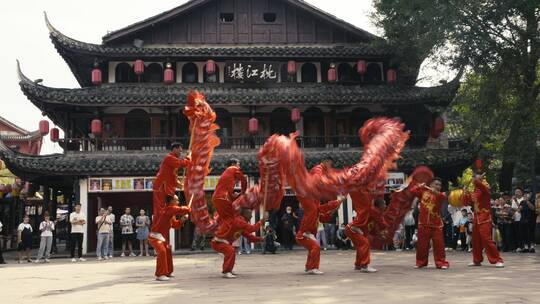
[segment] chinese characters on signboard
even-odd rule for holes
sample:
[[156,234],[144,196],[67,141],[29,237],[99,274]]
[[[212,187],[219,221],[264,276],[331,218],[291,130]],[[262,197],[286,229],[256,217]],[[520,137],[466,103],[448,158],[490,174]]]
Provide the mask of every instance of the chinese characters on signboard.
[[272,62],[227,62],[225,65],[225,82],[248,82],[252,83],[263,82],[277,82],[278,80],[279,64]]

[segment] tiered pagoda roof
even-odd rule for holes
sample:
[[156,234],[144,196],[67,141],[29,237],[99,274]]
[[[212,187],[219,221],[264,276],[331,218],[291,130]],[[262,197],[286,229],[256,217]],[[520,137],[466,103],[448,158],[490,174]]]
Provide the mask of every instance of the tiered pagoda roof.
[[[102,44],[87,43],[70,38],[54,28],[45,15],[52,43],[69,66],[81,86],[73,89],[48,87],[29,79],[18,69],[21,89],[26,96],[58,125],[63,126],[63,113],[89,110],[98,113],[101,107],[181,107],[190,90],[203,91],[212,106],[295,105],[312,105],[359,106],[368,105],[397,106],[422,105],[435,108],[445,108],[453,99],[459,87],[460,74],[454,80],[436,87],[422,87],[400,84],[393,85],[381,84],[281,83],[260,85],[246,84],[216,83],[193,84],[175,83],[170,85],[151,83],[105,83],[99,86],[92,86],[90,76],[95,63],[141,59],[148,61],[204,61],[210,58],[220,61],[233,60],[294,60],[354,62],[359,59],[388,63],[395,53],[381,38],[359,29],[300,0],[283,0],[296,9],[304,10],[343,31],[353,39],[345,39],[345,43],[309,43],[194,44],[190,43],[146,44],[137,47],[132,39],[137,34],[174,19],[181,19],[192,10],[213,0],[193,0],[183,5],[106,35]],[[127,174],[138,176],[154,176],[166,152],[132,151],[102,152],[68,152],[44,156],[32,156],[19,153],[9,148],[0,140],[0,156],[14,173],[29,180],[52,177],[58,179],[92,176],[123,176]],[[419,164],[427,164],[435,170],[453,167],[464,167],[472,161],[474,154],[472,148],[457,147],[449,149],[407,148],[398,162],[400,171],[409,171]],[[336,167],[351,166],[360,159],[362,152],[360,148],[336,148],[328,150],[305,149],[305,161],[309,168],[330,154],[336,161]],[[258,175],[258,164],[255,150],[237,151],[219,149],[215,151],[212,161],[212,174],[220,174],[232,153],[240,159],[244,170],[250,174]]]
[[[160,153],[139,152],[91,153],[69,152],[62,154],[56,154],[45,156],[30,156],[13,151],[0,142],[0,156],[14,173],[30,180],[40,175],[81,177],[88,176],[121,176],[127,174],[152,176],[156,174],[166,152]],[[398,162],[399,170],[410,171],[415,167],[422,164],[429,164],[432,169],[467,166],[474,159],[474,151],[469,148],[445,149],[433,149],[421,148],[419,149],[406,149],[402,154],[402,158]],[[311,167],[330,155],[335,159],[335,167],[341,167],[350,166],[358,162],[362,154],[362,149],[349,149],[324,151],[309,149],[304,150],[306,166]],[[240,159],[244,172],[251,174],[258,174],[259,167],[255,151],[246,152],[219,150],[214,153],[211,164],[212,175],[221,173],[226,167],[227,162],[233,152],[235,156]]]
[[143,83],[126,84],[122,83],[71,89],[49,87],[33,82],[19,70],[20,86],[25,95],[44,112],[47,104],[58,104],[66,106],[178,106],[180,101],[185,101],[189,91],[198,90],[203,91],[211,105],[289,105],[306,104],[329,105],[365,105],[369,104],[398,105],[424,104],[435,106],[446,106],[451,102],[459,87],[459,78],[441,86],[431,87],[375,85],[347,85],[320,83],[313,84],[303,83],[281,84],[269,87],[259,87],[242,84],[233,85],[216,83],[194,84],[177,83],[172,85]]

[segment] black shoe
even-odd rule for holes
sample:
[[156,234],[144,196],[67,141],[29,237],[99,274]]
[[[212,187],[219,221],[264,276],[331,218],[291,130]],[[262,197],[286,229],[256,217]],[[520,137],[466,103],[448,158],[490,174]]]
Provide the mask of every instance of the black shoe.
[[195,251],[195,248],[191,248],[190,251]]
[[528,247],[527,249],[526,247],[525,250],[524,248],[522,252],[524,253],[528,253],[529,251]]
[[535,248],[531,248],[529,251],[529,253],[535,253]]

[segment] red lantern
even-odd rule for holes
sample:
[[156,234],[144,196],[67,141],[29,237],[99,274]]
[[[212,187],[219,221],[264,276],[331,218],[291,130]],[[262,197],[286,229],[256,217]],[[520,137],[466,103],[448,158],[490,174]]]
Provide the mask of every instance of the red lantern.
[[483,167],[483,160],[481,158],[477,158],[475,161],[475,166],[477,170],[477,172],[478,172],[482,171]]
[[337,80],[337,71],[335,67],[335,66],[332,65],[329,69],[327,75],[328,81],[332,83],[336,82]]
[[292,109],[291,114],[291,121],[294,123],[298,123],[301,119],[301,114],[299,109],[295,107],[295,108]]
[[49,122],[46,120],[41,120],[39,123],[39,131],[42,137],[48,134],[49,132]]
[[288,61],[287,66],[287,73],[291,76],[292,76],[296,75],[296,62],[294,61]]
[[445,127],[445,123],[443,119],[439,116],[440,117],[435,118],[431,131],[431,137],[435,139],[439,138],[440,134],[444,131]]
[[390,84],[395,84],[397,78],[396,73],[397,72],[393,69],[389,69],[387,72],[387,82]]
[[357,63],[357,70],[358,74],[362,75],[363,76],[366,72],[367,68],[366,61],[364,60],[359,60]]
[[102,133],[102,124],[101,120],[97,119],[93,119],[91,123],[91,133],[95,136],[100,136]]
[[164,72],[164,83],[168,85],[174,83],[174,70],[172,69],[172,65],[169,63],[167,63],[166,68]]
[[206,65],[206,73],[209,75],[214,75],[216,72],[216,64],[214,60],[208,59]]
[[58,142],[59,138],[59,129],[55,127],[50,130],[50,140],[53,142]]
[[102,73],[100,69],[98,68],[94,68],[91,73],[91,81],[93,85],[100,85],[102,82]]
[[134,63],[134,73],[139,76],[142,76],[140,75],[144,74],[145,66],[143,61],[141,60],[136,60]]
[[257,133],[258,133],[258,119],[254,117],[250,119],[249,118],[248,125],[248,129],[249,133],[253,135]]

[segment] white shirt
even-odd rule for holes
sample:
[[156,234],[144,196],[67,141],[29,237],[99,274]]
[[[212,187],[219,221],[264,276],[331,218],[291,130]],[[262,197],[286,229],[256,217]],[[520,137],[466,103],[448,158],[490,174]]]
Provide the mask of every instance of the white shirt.
[[33,232],[33,230],[30,224],[28,223],[24,224],[26,223],[21,223],[18,227],[18,231],[22,231],[26,228],[31,229],[29,230]]
[[115,217],[114,213],[112,213],[108,215],[109,218],[111,222],[110,229],[110,233],[112,233],[114,228],[115,218]]
[[72,212],[70,215],[69,219],[71,224],[71,233],[84,233],[84,224],[73,223],[74,221],[81,220],[85,220],[86,217],[84,213],[80,212],[81,213]]
[[134,219],[132,215],[129,215],[125,214],[121,216],[120,220],[120,224],[122,228],[122,234],[132,234],[133,232],[133,225],[135,220]]
[[102,215],[98,215],[95,220],[96,224],[99,229],[98,228],[98,233],[110,233],[111,219],[109,215],[105,216],[105,220],[101,225],[100,223],[102,219]]
[[413,210],[410,210],[406,215],[404,219],[404,224],[407,226],[414,226],[415,224],[415,222],[413,214]]
[[519,211],[519,207],[524,198],[523,197],[518,199],[516,198],[512,199],[512,209],[516,211],[515,212],[513,218],[515,222],[519,222],[521,219],[521,214]]
[[2,223],[0,221],[0,233],[2,231],[2,227],[3,227]]
[[41,236],[44,237],[53,236],[53,235],[52,231],[55,229],[54,222],[50,221],[46,222],[47,221],[42,221],[40,224],[39,229],[41,232]]

